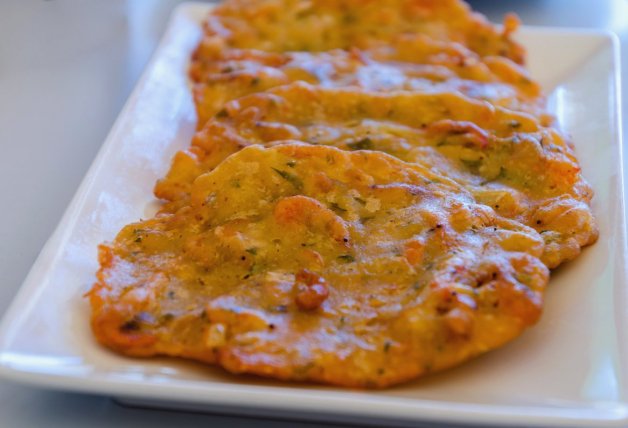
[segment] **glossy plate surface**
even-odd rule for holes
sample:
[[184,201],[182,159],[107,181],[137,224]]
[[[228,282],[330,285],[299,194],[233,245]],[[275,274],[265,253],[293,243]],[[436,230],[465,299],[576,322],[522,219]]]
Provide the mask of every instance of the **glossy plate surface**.
[[623,202],[618,94],[619,77],[617,43],[612,35],[600,32],[525,28],[519,37],[529,51],[529,69],[551,95],[551,106],[565,128],[572,134],[585,175],[595,189],[594,210],[601,226],[600,242],[584,251],[580,258],[553,273],[544,315],[539,324],[513,343],[454,370],[383,391],[365,392],[231,376],[216,368],[173,359],[136,360],[117,356],[98,346],[92,338],[88,326],[89,308],[83,296],[95,279],[97,243],[113,238],[122,225],[154,213],[153,184],[167,169],[172,153],[189,144],[195,120],[186,74],[189,55],[200,37],[200,22],[210,6],[190,3],[178,8],[157,52],[119,117],[55,233],[41,253],[0,327],[0,377],[52,388],[125,396],[139,401],[154,400],[186,407],[226,408],[263,414],[322,415],[330,419],[388,420],[402,425],[420,421],[528,426],[622,426],[628,423],[627,375],[628,351],[628,299],[625,266],[625,227]]

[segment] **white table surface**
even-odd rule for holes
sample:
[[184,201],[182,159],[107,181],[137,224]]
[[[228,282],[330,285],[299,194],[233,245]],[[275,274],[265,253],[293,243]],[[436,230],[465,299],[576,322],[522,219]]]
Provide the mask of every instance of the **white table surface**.
[[[181,0],[0,0],[0,218],[0,316],[4,313],[43,245],[54,229],[161,36],[171,10]],[[0,427],[92,427],[133,427],[148,426],[156,428],[175,426],[198,427],[275,427],[322,426],[314,424],[126,408],[114,403],[110,398],[46,391],[0,381]],[[628,74],[628,0],[471,0],[472,6],[497,22],[508,10],[517,12],[525,24],[534,25],[611,29],[622,39],[622,75]],[[628,79],[624,79],[623,104],[628,105]],[[622,117],[624,129],[628,129],[628,114]]]

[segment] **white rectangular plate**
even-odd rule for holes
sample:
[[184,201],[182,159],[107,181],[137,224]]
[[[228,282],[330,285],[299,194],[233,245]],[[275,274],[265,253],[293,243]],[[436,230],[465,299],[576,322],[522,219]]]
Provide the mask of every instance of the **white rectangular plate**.
[[625,243],[618,94],[619,76],[616,38],[606,33],[527,28],[520,35],[529,52],[530,71],[552,95],[552,104],[564,127],[573,135],[583,170],[596,192],[593,207],[602,229],[599,242],[552,275],[544,316],[539,324],[510,345],[447,372],[382,391],[357,391],[231,376],[218,369],[175,359],[131,359],[113,354],[95,343],[88,328],[89,308],[83,295],[91,286],[97,266],[97,243],[112,239],[124,224],[152,214],[154,203],[151,193],[154,181],[166,172],[172,153],[188,145],[194,129],[195,116],[186,77],[188,59],[200,36],[200,22],[210,6],[190,3],[178,8],[154,57],[118,119],[54,235],[46,245],[0,327],[0,375],[8,379],[59,389],[91,392],[191,406],[278,414],[319,415],[334,419],[388,420],[399,425],[424,421],[507,425],[568,426],[621,426],[628,423],[627,379],[628,347],[628,301],[625,268]]

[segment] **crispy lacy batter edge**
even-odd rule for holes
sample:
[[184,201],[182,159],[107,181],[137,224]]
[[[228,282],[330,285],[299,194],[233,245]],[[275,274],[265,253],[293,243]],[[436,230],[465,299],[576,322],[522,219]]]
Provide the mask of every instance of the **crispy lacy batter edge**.
[[[197,180],[191,207],[166,216],[127,226],[113,243],[100,248],[99,280],[89,294],[93,310],[92,327],[97,338],[103,344],[129,356],[174,355],[220,365],[233,373],[248,373],[290,381],[309,381],[361,388],[382,388],[456,365],[510,341],[539,318],[543,291],[548,279],[548,270],[536,258],[541,252],[541,240],[533,230],[498,217],[488,208],[481,208],[498,227],[514,228],[522,233],[523,241],[507,236],[489,251],[487,258],[492,274],[478,264],[477,280],[481,291],[475,303],[480,305],[473,317],[475,323],[472,336],[468,338],[469,297],[463,298],[461,281],[471,280],[462,269],[460,276],[446,264],[435,273],[433,288],[426,289],[429,304],[405,307],[391,328],[401,335],[380,344],[382,348],[373,354],[359,349],[347,359],[340,358],[336,352],[324,353],[314,363],[294,362],[281,345],[250,350],[235,343],[223,343],[224,330],[256,328],[257,323],[249,310],[237,311],[235,317],[225,320],[221,306],[206,305],[208,311],[185,313],[162,322],[177,324],[176,330],[185,336],[172,341],[172,337],[146,328],[153,320],[143,312],[152,305],[146,298],[157,289],[163,299],[168,276],[149,272],[136,275],[129,267],[123,251],[133,254],[149,241],[146,234],[139,242],[135,230],[165,230],[162,225],[171,220],[185,226],[185,218],[193,218],[207,209],[202,205],[214,188],[222,189],[237,171],[248,170],[250,162],[269,159],[268,166],[273,165],[273,155],[284,165],[293,161],[298,164],[290,171],[297,176],[286,185],[299,178],[305,189],[319,180],[307,169],[301,173],[299,163],[310,162],[315,166],[331,158],[335,169],[357,179],[360,172],[377,170],[378,177],[390,176],[411,186],[417,181],[428,188],[436,186],[433,194],[443,198],[450,190],[465,193],[453,183],[430,184],[421,178],[430,172],[379,152],[346,152],[330,147],[291,144],[265,149],[259,146],[252,146],[232,156],[213,171]],[[429,358],[432,334],[443,335],[444,347],[452,346],[450,353],[439,359]],[[458,228],[469,229],[456,223],[444,222],[440,219],[438,233],[451,233]],[[447,303],[441,317],[432,322],[429,313],[452,299],[456,304]],[[274,318],[268,331],[281,331],[285,326]],[[291,200],[303,191],[290,191],[278,201]],[[468,266],[469,260],[453,258],[453,266]],[[143,274],[148,284],[132,283]],[[413,246],[405,257],[416,257]],[[306,316],[319,317],[315,309]],[[474,216],[462,222],[478,221]],[[186,337],[197,341],[188,345]],[[499,296],[493,304],[490,296]],[[334,293],[333,283],[329,292]],[[121,300],[117,293],[125,295]]]

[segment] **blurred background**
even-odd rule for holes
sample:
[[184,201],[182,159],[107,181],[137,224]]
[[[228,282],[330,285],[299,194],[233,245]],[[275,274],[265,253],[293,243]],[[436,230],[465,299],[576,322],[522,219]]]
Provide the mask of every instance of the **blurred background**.
[[[166,26],[170,13],[180,0],[0,0],[0,196],[0,316],[4,313],[43,245],[55,227],[155,48]],[[154,427],[181,426],[279,427],[314,426],[309,424],[131,409],[122,407],[107,398],[44,391],[0,381],[0,427],[136,427],[149,425]],[[621,41],[623,75],[628,68],[628,0],[470,0],[471,6],[498,23],[506,12],[515,11],[527,25],[608,29],[617,33]],[[628,92],[624,81],[623,104],[628,103]],[[623,114],[624,129],[628,126],[628,119]]]

